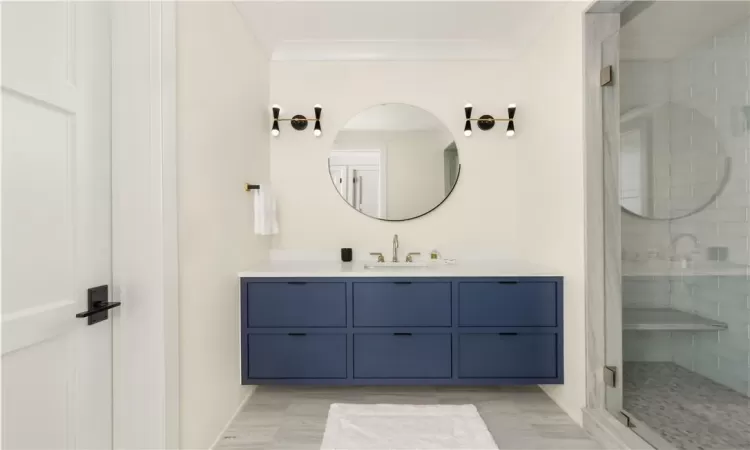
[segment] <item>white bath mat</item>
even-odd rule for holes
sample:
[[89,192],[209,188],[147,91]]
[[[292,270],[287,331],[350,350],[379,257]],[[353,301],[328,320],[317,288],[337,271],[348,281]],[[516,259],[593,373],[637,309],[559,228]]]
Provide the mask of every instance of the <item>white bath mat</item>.
[[453,450],[497,450],[494,440],[474,405],[402,405],[380,404],[376,405],[354,404],[332,404],[330,408],[321,450],[405,450],[409,449],[430,450],[448,449]]

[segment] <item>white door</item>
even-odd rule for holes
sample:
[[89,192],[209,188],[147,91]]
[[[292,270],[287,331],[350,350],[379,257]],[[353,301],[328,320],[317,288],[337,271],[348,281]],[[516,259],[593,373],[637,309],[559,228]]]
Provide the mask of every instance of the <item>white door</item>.
[[76,318],[76,314],[87,310],[87,288],[111,284],[110,67],[110,5],[105,2],[76,3],[66,2],[2,2],[2,12],[2,350],[2,444],[4,449],[103,449],[112,448],[112,319],[89,326],[86,318]]
[[380,209],[380,178],[378,166],[356,166],[350,168],[350,171],[353,183],[354,199],[354,207],[361,212],[367,215],[375,217],[379,217]]
[[334,185],[339,192],[340,195],[349,201],[347,195],[348,190],[347,175],[347,170],[346,166],[330,166],[329,168],[332,181]]

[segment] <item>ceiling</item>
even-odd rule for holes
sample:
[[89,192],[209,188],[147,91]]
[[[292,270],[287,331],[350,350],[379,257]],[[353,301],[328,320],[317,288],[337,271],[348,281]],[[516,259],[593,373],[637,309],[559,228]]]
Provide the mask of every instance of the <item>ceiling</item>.
[[274,60],[515,60],[532,44],[539,33],[565,5],[566,1],[525,1],[341,1],[335,2],[313,1],[248,1],[235,3],[252,31]]
[[659,1],[646,8],[623,26],[620,34],[621,58],[625,60],[651,60],[656,59],[671,60],[686,53],[719,32],[747,19],[750,14],[750,2],[736,1],[704,0],[706,1]]

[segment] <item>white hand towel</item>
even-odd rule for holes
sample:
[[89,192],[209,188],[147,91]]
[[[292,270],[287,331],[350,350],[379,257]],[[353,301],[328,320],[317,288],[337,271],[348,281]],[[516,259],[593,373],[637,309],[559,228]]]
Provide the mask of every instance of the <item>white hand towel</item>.
[[279,230],[277,217],[276,202],[271,186],[268,184],[261,184],[260,189],[254,190],[254,222],[255,234],[260,235],[271,235],[278,234]]

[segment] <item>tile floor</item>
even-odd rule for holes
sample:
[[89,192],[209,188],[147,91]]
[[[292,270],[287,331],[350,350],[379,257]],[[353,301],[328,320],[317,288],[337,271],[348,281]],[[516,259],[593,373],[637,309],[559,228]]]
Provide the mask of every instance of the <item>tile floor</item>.
[[624,408],[677,448],[686,450],[701,449],[750,449],[750,398],[698,374],[673,363],[625,362],[624,367]]
[[577,450],[598,449],[602,447],[576,424],[538,387],[467,388],[429,387],[301,387],[259,386],[217,445],[219,450],[260,449],[296,450],[301,449],[320,449],[329,407],[332,403],[389,404],[475,404],[499,449],[566,449]]

